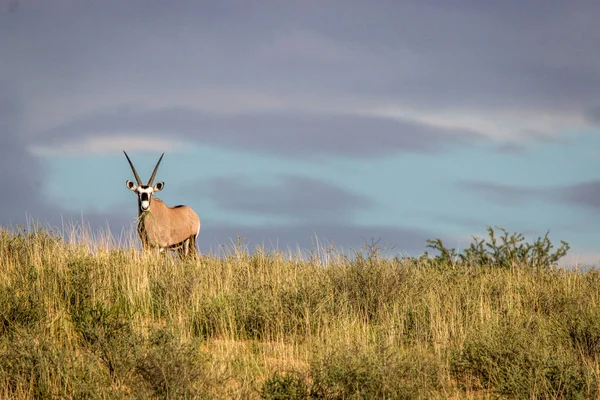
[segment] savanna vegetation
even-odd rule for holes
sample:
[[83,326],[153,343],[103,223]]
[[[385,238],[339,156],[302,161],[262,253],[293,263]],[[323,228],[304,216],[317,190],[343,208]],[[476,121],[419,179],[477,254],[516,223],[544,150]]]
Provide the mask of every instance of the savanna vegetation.
[[0,231],[0,398],[207,398],[326,399],[567,398],[587,399],[600,397],[600,276],[596,270],[560,269],[553,264],[569,249],[565,242],[555,249],[546,236],[528,244],[522,236],[501,230],[460,253],[435,239],[429,243],[436,254],[417,258],[389,256],[372,243],[356,253],[344,255],[325,250],[307,254],[293,254],[237,245],[222,249],[220,254],[185,261],[110,245],[106,239],[68,238],[44,229]]

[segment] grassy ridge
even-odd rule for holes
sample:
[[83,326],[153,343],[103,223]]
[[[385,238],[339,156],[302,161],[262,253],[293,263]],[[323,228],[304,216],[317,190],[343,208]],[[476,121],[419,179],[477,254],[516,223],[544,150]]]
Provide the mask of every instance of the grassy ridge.
[[519,266],[500,268],[441,264],[425,259],[392,259],[379,256],[376,251],[367,251],[350,258],[323,253],[314,257],[262,251],[249,252],[242,247],[232,247],[222,256],[182,262],[133,250],[105,250],[108,246],[80,237],[75,245],[43,230],[0,233],[0,397],[145,398],[492,398],[598,398],[600,383],[600,277],[596,271],[583,272]]

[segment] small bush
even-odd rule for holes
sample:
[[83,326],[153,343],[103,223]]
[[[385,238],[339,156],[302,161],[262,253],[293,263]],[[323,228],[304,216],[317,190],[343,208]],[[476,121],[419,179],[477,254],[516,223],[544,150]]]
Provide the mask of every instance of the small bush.
[[312,381],[311,395],[315,398],[385,398],[403,399],[430,398],[431,392],[440,386],[439,373],[440,367],[435,358],[416,351],[402,355],[390,348],[378,346],[370,351],[350,347],[330,353],[320,360],[312,364],[310,370],[310,377]]
[[86,314],[76,316],[76,328],[91,350],[99,356],[101,361],[105,364],[111,377],[126,376],[134,369],[135,363],[135,355],[134,351],[139,341],[139,339],[132,329],[129,319],[117,309],[112,309],[98,302],[97,304],[88,309]]
[[203,384],[207,377],[206,365],[208,358],[202,353],[197,345],[193,343],[180,343],[175,335],[165,327],[154,331],[148,340],[146,351],[138,357],[136,369],[143,378],[147,386],[151,388],[154,394],[160,398],[190,398],[202,394]]
[[12,287],[0,288],[0,335],[12,334],[22,328],[26,328],[35,329],[40,321],[44,319],[44,305],[42,300],[36,291],[23,290]]
[[227,334],[227,328],[226,315],[231,306],[229,298],[222,293],[210,297],[203,297],[196,310],[191,317],[191,324],[194,336],[204,339],[209,339]]
[[298,374],[281,374],[276,372],[272,377],[266,380],[260,391],[261,398],[269,400],[302,400],[310,398],[309,386],[304,378]]
[[453,265],[457,263],[488,267],[494,266],[508,268],[515,266],[526,266],[534,268],[545,268],[555,265],[560,259],[566,255],[570,247],[568,243],[561,241],[561,245],[556,251],[552,252],[554,247],[548,237],[549,232],[532,243],[527,243],[523,234],[517,233],[510,233],[502,228],[495,228],[502,232],[501,236],[497,236],[493,228],[488,227],[489,240],[473,237],[474,241],[461,255],[453,248],[446,248],[441,239],[427,240],[427,247],[441,252],[434,260],[441,265]]
[[600,360],[600,309],[594,309],[592,310],[582,310],[575,314],[571,314],[566,317],[568,334],[573,346],[578,353],[593,360]]
[[9,398],[71,398],[91,398],[100,387],[105,386],[107,382],[102,382],[102,377],[95,374],[91,374],[85,364],[85,360],[79,360],[67,348],[61,347],[52,341],[32,336],[25,331],[20,331],[13,340],[0,339],[0,383],[2,384],[1,393]]
[[380,346],[370,350],[352,347],[341,347],[336,351],[330,351],[323,357],[312,362],[307,374],[291,373],[283,375],[276,373],[266,381],[261,390],[261,397],[267,399],[304,399],[308,398],[321,399],[373,399],[377,398],[404,399],[428,398],[433,390],[440,386],[439,373],[440,367],[433,357],[414,352],[402,356],[390,348]]
[[250,290],[240,290],[240,292],[232,297],[232,302],[235,313],[235,321],[239,331],[240,338],[245,339],[255,339],[259,340],[268,337],[265,333],[274,331],[278,324],[276,319],[277,313],[276,301],[271,290],[266,287]]
[[482,389],[491,390],[502,396],[513,398],[594,398],[597,394],[597,383],[572,353],[549,342],[551,338],[544,337],[537,333],[535,328],[523,327],[506,321],[497,326],[489,326],[478,329],[467,339],[462,350],[452,354],[450,360],[451,372],[456,379],[464,384],[466,389],[475,390]]

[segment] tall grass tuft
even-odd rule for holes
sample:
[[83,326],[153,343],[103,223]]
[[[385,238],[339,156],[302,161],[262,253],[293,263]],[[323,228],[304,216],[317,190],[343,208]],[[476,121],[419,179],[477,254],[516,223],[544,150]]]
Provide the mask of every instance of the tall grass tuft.
[[250,251],[241,242],[191,261],[139,251],[135,239],[114,239],[107,231],[95,236],[81,226],[64,233],[39,228],[0,230],[0,398],[251,398],[282,399],[328,398],[332,399],[373,398],[596,398],[600,396],[600,277],[597,271],[564,270],[551,265],[555,258],[532,259],[530,254],[548,254],[547,238],[541,239],[535,251],[505,235],[511,247],[523,250],[512,260],[499,244],[488,247],[498,261],[476,245],[469,259],[386,257],[373,246],[348,256],[324,247],[322,255],[284,252],[258,247]]

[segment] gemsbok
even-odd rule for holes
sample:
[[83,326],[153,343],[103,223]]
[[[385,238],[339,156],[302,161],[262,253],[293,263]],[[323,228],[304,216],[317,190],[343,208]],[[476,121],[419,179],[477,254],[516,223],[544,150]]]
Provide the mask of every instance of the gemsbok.
[[138,195],[138,222],[137,231],[144,250],[157,249],[160,253],[169,250],[177,250],[181,258],[189,255],[194,257],[196,253],[196,240],[200,230],[200,220],[198,216],[190,207],[183,205],[169,207],[158,198],[153,197],[154,193],[161,191],[164,187],[164,182],[159,182],[152,186],[159,166],[163,157],[164,153],[160,157],[147,184],[143,185],[141,180],[126,152],[123,151],[128,161],[136,181],[137,185],[130,181],[126,181],[126,187]]

